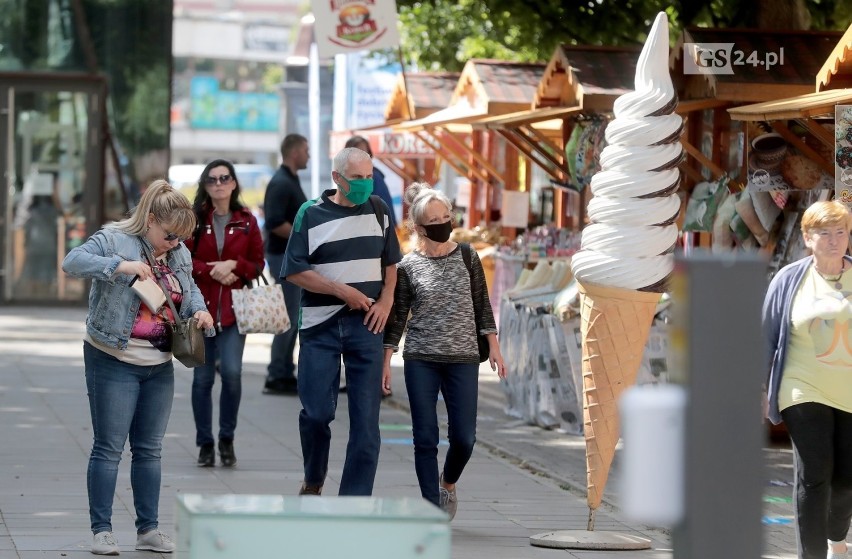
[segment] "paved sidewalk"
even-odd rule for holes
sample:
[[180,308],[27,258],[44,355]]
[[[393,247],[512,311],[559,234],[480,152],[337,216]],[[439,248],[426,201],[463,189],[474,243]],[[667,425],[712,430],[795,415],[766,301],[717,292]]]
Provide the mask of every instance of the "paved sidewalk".
[[[91,557],[85,474],[92,435],[81,363],[84,309],[0,308],[0,416],[5,433],[0,451],[0,559],[47,557]],[[584,529],[588,510],[585,503],[583,439],[525,425],[503,414],[503,397],[493,372],[482,375],[477,449],[459,485],[460,509],[452,525],[454,559],[567,557],[585,559],[638,558],[659,559],[672,557],[669,540],[665,532],[624,524],[613,504],[614,482],[607,488],[608,501],[597,514],[597,529],[633,532],[653,540],[653,550],[637,552],[562,551],[530,547],[529,536],[554,529]],[[261,395],[270,337],[258,335],[248,338],[240,420],[235,443],[239,462],[234,470],[197,468],[190,397],[191,371],[176,363],[176,395],[164,449],[161,529],[173,534],[174,498],[177,493],[296,494],[303,474],[297,422],[298,398]],[[394,374],[394,397],[383,405],[381,422],[383,441],[375,497],[418,496],[401,368]],[[133,505],[129,484],[129,455],[126,451],[120,471],[112,522],[124,557],[155,557],[159,554],[134,551]],[[327,496],[336,494],[345,448],[347,425],[346,396],[341,394],[337,420],[332,424],[333,438]],[[791,527],[781,524],[766,527],[767,558],[794,559]],[[769,475],[785,476],[768,490],[779,499],[789,498],[792,467],[782,451],[767,454],[778,463]],[[792,515],[792,506],[782,500],[771,504],[778,516]]]

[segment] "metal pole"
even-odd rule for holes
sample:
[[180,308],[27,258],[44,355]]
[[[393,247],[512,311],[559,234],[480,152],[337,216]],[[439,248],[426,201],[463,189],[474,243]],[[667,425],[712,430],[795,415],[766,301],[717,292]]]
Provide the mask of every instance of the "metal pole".
[[672,286],[675,314],[671,337],[672,371],[680,377],[673,379],[687,387],[688,399],[685,422],[684,516],[673,532],[674,558],[679,559],[757,559],[761,557],[762,537],[761,519],[763,474],[762,446],[765,431],[761,419],[761,388],[767,365],[764,361],[760,314],[767,283],[765,260],[754,254],[711,255],[704,251],[696,251],[687,259],[678,258]]
[[403,86],[405,97],[405,104],[407,119],[412,121],[414,118],[411,109],[411,100],[409,96],[409,90],[407,82],[407,76],[405,66],[405,61],[401,45],[397,48],[400,63],[402,79],[403,79]]
[[[309,57],[308,90],[310,134],[309,145],[315,150],[314,155],[310,158],[311,170],[311,198],[318,198],[322,191],[320,179],[320,159],[326,155],[318,153],[320,145],[320,116],[321,96],[319,74],[319,58],[317,45],[315,41],[310,44]],[[321,179],[326,180],[326,176]]]

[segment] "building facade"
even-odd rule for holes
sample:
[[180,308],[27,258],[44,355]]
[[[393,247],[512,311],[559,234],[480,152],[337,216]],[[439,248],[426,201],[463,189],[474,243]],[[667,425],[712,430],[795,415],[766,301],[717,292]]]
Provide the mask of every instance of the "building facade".
[[168,169],[172,17],[172,1],[116,0],[106,3],[93,0],[0,0],[0,154],[0,176],[4,182],[0,192],[0,303],[81,302],[86,298],[86,284],[63,275],[60,266],[65,254],[108,221],[121,218],[152,179],[165,177]]

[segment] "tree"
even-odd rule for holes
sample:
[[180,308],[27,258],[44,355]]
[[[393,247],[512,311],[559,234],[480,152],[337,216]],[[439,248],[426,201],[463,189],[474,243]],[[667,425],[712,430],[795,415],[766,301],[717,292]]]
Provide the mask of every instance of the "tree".
[[398,0],[403,52],[407,63],[413,63],[423,70],[459,70],[468,59],[476,57],[524,61],[546,61],[559,43],[586,45],[625,45],[642,44],[656,14],[661,11],[668,13],[673,41],[686,26],[782,28],[791,29],[845,29],[852,20],[852,3],[843,0],[515,0]]

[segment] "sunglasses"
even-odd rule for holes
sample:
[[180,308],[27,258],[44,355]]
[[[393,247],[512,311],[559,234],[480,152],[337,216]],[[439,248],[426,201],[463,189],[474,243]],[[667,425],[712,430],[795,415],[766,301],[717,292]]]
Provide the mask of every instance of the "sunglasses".
[[164,240],[168,242],[178,241],[182,242],[187,239],[180,236],[175,233],[170,232],[165,229],[160,222],[160,227],[165,234]]
[[204,183],[211,186],[219,183],[224,185],[230,183],[233,179],[232,175],[228,174],[225,174],[218,177],[213,176],[209,176],[204,179]]
[[171,242],[176,240],[182,242],[186,239],[182,237],[181,237],[174,233],[166,232],[166,236],[164,238],[165,241]]

